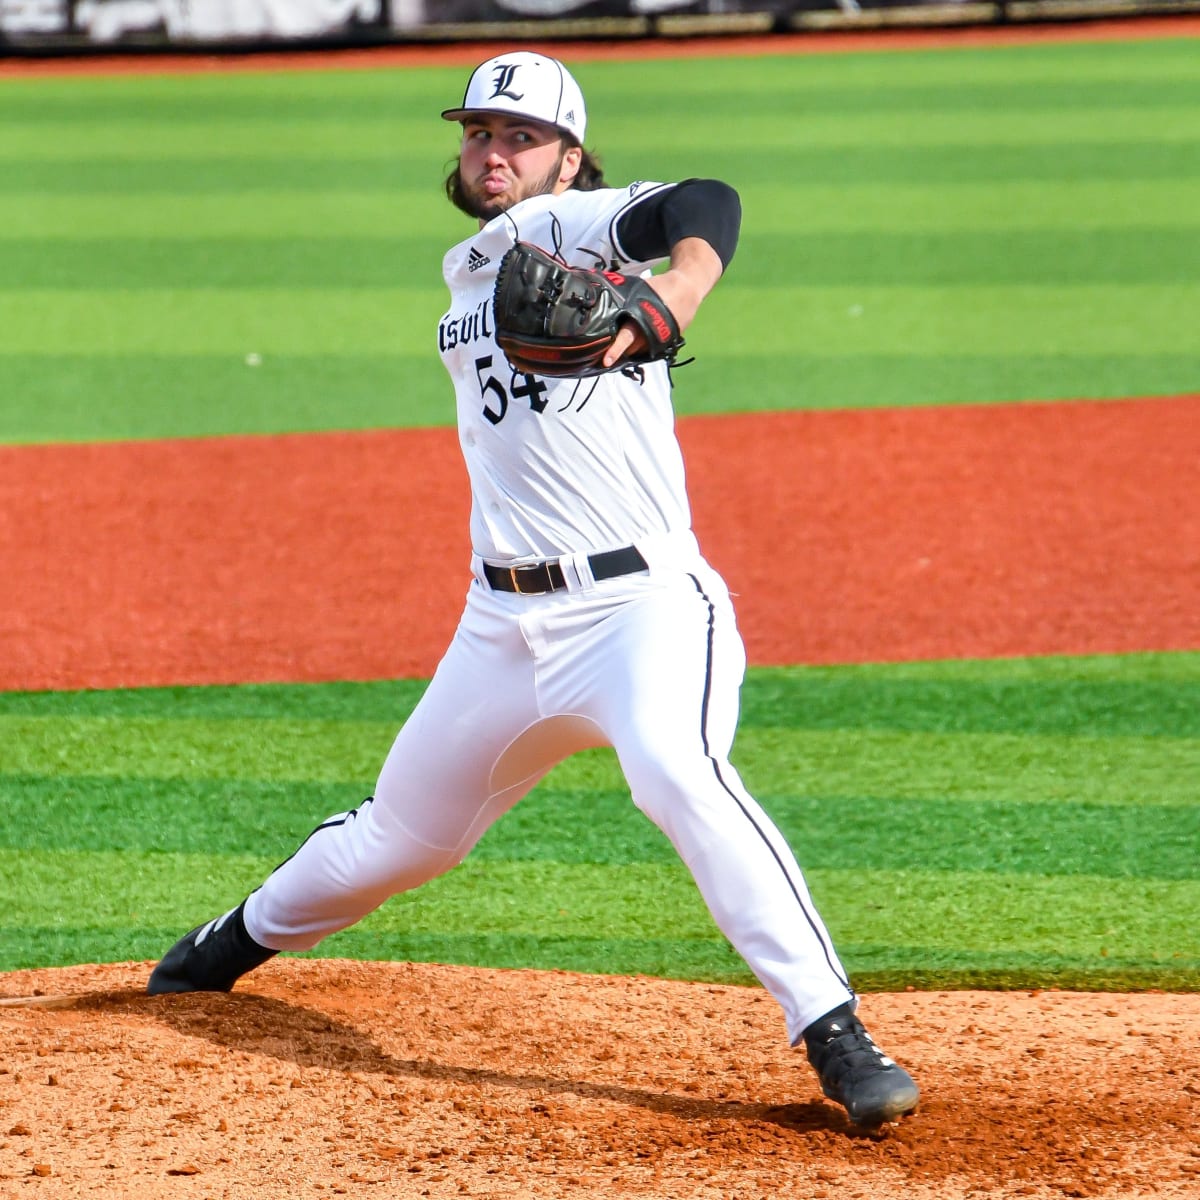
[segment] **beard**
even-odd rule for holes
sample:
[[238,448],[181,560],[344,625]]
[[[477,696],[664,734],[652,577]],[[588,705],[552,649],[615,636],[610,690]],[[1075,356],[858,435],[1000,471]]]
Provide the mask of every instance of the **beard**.
[[520,193],[506,192],[498,196],[491,196],[483,190],[482,184],[469,185],[462,178],[460,170],[455,173],[456,181],[449,197],[460,210],[484,222],[489,221],[521,201],[532,196],[552,193],[557,186],[566,149],[564,145],[555,164],[542,179],[527,186]]

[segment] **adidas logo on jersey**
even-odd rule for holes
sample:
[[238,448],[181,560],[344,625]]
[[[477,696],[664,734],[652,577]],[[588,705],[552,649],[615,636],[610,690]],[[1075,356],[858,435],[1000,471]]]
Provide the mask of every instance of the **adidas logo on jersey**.
[[491,259],[480,252],[472,246],[469,251],[467,261],[467,266],[468,272],[472,273],[485,266],[490,263]]

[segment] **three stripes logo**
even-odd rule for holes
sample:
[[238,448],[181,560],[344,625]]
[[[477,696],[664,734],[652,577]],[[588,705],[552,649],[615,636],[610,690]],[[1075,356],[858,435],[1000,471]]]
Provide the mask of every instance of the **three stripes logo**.
[[467,259],[467,269],[470,274],[489,264],[491,259],[477,250],[474,246],[470,247]]

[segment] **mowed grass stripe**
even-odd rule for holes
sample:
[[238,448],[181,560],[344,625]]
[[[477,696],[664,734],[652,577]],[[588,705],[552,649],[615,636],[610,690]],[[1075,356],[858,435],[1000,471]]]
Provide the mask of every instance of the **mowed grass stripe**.
[[[455,423],[454,394],[440,363],[432,361],[428,346],[413,354],[328,353],[317,355],[262,355],[248,342],[240,350],[208,355],[127,354],[107,355],[0,355],[0,443],[81,442],[115,440],[447,426]],[[120,395],[121,404],[97,404],[97,397]]]
[[355,778],[368,766],[378,769],[396,733],[392,722],[310,721],[280,718],[262,722],[197,718],[181,721],[149,717],[7,717],[0,718],[0,758],[7,772],[21,775],[65,773],[137,778],[296,780],[326,782]]
[[[1085,231],[1001,229],[952,232],[807,232],[783,239],[753,232],[743,239],[735,278],[739,285],[827,287],[936,287],[940,289],[1022,286],[1183,284],[1193,281],[1200,258],[1200,230],[1124,228]],[[37,280],[37,263],[30,263],[30,274]]]
[[[734,277],[739,285],[829,287],[858,285],[944,288],[1016,285],[1186,284],[1193,281],[1200,258],[1200,227],[1186,230],[1123,228],[1080,231],[991,230],[949,233],[797,233],[783,240],[753,232],[742,238]],[[426,236],[358,236],[347,238],[334,236],[163,238],[29,238],[4,245],[4,289],[82,289],[333,288],[386,288],[405,276],[425,280],[439,277],[444,250]]]
[[[604,113],[632,114],[638,110],[625,84],[650,97],[660,117],[690,117],[718,88],[722,103],[735,113],[759,106],[765,89],[775,93],[774,112],[796,118],[837,117],[869,111],[922,114],[952,108],[982,112],[1092,112],[1118,104],[1123,110],[1194,104],[1200,77],[1178,54],[1155,54],[1122,62],[1120,73],[1078,54],[1072,64],[1059,55],[1049,67],[1047,54],[1029,59],[1010,52],[996,62],[996,54],[924,55],[920,73],[912,73],[911,64],[862,55],[856,72],[843,57],[838,72],[788,56],[700,63],[658,62],[651,68],[572,61],[572,70],[586,83],[589,96]],[[216,122],[245,123],[269,119],[286,122],[336,120],[354,123],[428,118],[443,106],[438,100],[461,91],[461,78],[445,69],[398,72],[365,71],[354,81],[331,70],[319,78],[250,73],[218,82],[160,78],[131,84],[126,80],[7,82],[0,84],[0,107],[12,125],[35,128],[80,121],[122,122],[135,128],[168,122],[177,127]],[[983,64],[995,65],[990,78],[978,69]],[[940,73],[927,69],[936,64],[952,68]]]
[[[1041,804],[1006,795],[977,800],[789,792],[758,797],[810,868],[882,871],[901,858],[907,869],[1172,880],[1200,880],[1200,807],[1145,796],[1129,804]],[[372,787],[363,780],[335,784],[196,781],[0,775],[6,824],[0,828],[0,848],[35,852],[124,850],[221,854],[245,846],[281,861],[328,816],[357,805]],[[635,808],[626,789],[572,789],[551,778],[494,827],[472,853],[479,861],[622,865],[673,862],[676,855],[666,838]]]
[[752,670],[742,691],[742,727],[947,733],[960,732],[1057,735],[1200,738],[1200,653],[1144,653],[1123,655],[1055,656],[1020,659],[769,668]]
[[[1169,396],[1195,393],[1200,373],[1200,351],[1189,354],[1121,354],[1057,355],[1052,352],[1014,355],[915,353],[836,354],[750,355],[709,360],[676,393],[676,410],[684,415],[717,414],[733,411],[767,411],[892,408],[1033,400],[1122,399],[1134,396]],[[753,391],[744,385],[748,377],[757,380]]]
[[[1200,751],[1197,739],[832,731],[749,728],[738,737],[736,759],[755,791],[869,794],[924,798],[931,795],[984,800],[1000,795],[1023,795],[1038,802],[1138,804],[1143,798],[1163,803],[1192,804]],[[21,717],[0,718],[0,745],[6,773],[21,776],[62,774],[125,777],[331,782],[357,778],[378,768],[394,736],[393,726],[360,722],[307,722],[281,719],[260,724],[241,721]],[[554,773],[559,786],[609,788],[619,781],[615,759],[598,752],[572,758]]]
[[[901,870],[877,872],[811,870],[808,881],[851,970],[855,970],[854,945],[913,947],[913,928],[923,932],[919,943],[928,963],[985,968],[1009,954],[1053,972],[1066,961],[1101,978],[1111,958],[1123,967],[1193,969],[1200,964],[1200,935],[1192,916],[1200,903],[1200,882],[1074,877],[1068,883],[1054,876],[989,876],[971,872]],[[592,961],[586,969],[629,970],[631,965],[611,958],[612,943],[625,939],[708,944],[711,957],[728,969],[729,955],[683,864],[590,865],[469,861],[454,871],[389,902],[351,931],[366,954],[389,939],[403,954],[411,939],[424,939],[429,958],[455,961],[456,939],[496,936],[585,943],[601,941],[605,968]],[[46,929],[46,913],[63,914],[56,927],[69,939],[89,929],[98,960],[156,957],[178,932],[181,911],[210,916],[253,887],[275,864],[252,856],[0,852],[0,896],[9,929]],[[7,937],[0,951],[0,970],[30,964]],[[339,937],[320,947],[326,956],[345,952]],[[87,911],[78,911],[78,895],[89,895]],[[102,942],[112,932],[107,954]]]
[[[108,690],[17,692],[0,692],[0,715],[127,718],[146,717],[182,720],[195,717],[223,719],[242,718],[264,721],[281,718],[399,723],[411,712],[429,684],[420,678],[313,684],[244,684],[229,686],[133,688]],[[1173,656],[1165,656],[1166,670],[1174,677]],[[1150,661],[1157,665],[1160,656],[1150,656]]]
[[[1200,734],[1200,652],[1148,653],[851,665],[750,668],[741,693],[741,728],[854,731],[1027,733],[1197,738]],[[359,722],[371,725],[398,725],[412,711],[428,685],[423,679],[358,682],[118,689],[75,692],[0,692],[0,717],[109,718],[252,720],[269,729],[274,719]]]
[[[1170,960],[1177,954],[1200,961],[1200,933],[1189,919],[1200,904],[1200,882],[1076,877],[1067,892],[1054,876],[985,876],[972,872],[901,870],[873,872],[869,889],[858,871],[810,869],[806,876],[834,934],[911,945],[913,928],[922,929],[921,944],[929,949],[1062,954],[1097,953],[1102,947],[1127,960]],[[559,937],[662,935],[662,913],[670,913],[672,938],[719,938],[686,868],[679,862],[628,864],[509,863],[469,859],[453,871],[393,900],[368,919],[372,931],[435,935],[554,932]],[[111,882],[90,892],[87,911],[63,925],[101,927],[133,915],[146,924],[168,924],[182,903],[217,909],[256,885],[276,864],[255,855],[145,854],[55,851],[40,853],[0,851],[0,900],[12,925],[42,923],[48,911],[72,913],[67,897],[81,881],[105,879]],[[661,898],[661,911],[643,901],[650,893]],[[870,893],[889,899],[882,912]]]
[[826,354],[976,354],[1040,355],[1192,353],[1200,349],[1200,333],[1190,314],[1200,311],[1200,284],[1043,286],[1013,285],[944,287],[818,286],[751,287],[732,277],[712,293],[689,341],[695,350],[714,356],[756,354],[787,359],[792,352],[811,353],[819,347]]
[[[1149,180],[1133,177],[1101,181],[1079,178],[1054,182],[1015,178],[985,183],[962,181],[891,182],[884,189],[873,182],[831,183],[821,179],[799,179],[785,183],[757,181],[741,185],[745,235],[756,238],[765,234],[808,237],[818,233],[858,234],[862,235],[988,233],[995,236],[1052,231],[1082,234],[1094,231],[1188,230],[1200,225],[1200,181],[1181,172],[1178,180]],[[805,213],[803,224],[797,228],[795,211]]]
[[[730,145],[689,151],[670,146],[649,150],[617,148],[602,155],[607,177],[619,186],[635,178],[680,179],[695,176],[720,176],[739,188],[778,186],[781,177],[826,187],[966,185],[1004,187],[1015,183],[1059,187],[1110,182],[1191,182],[1200,177],[1200,138],[1161,144],[1130,139],[1103,144],[1067,143],[1040,145],[926,147],[906,146],[813,148],[795,142],[769,152]],[[251,204],[261,192],[284,189],[300,195],[321,194],[340,189],[393,191],[400,202],[416,181],[424,181],[424,202],[453,215],[441,192],[443,169],[456,152],[452,143],[420,155],[401,145],[379,158],[301,159],[227,158],[216,147],[206,159],[184,159],[168,154],[138,163],[135,171],[128,162],[97,157],[84,146],[71,158],[58,161],[10,156],[0,172],[0,195],[152,195],[167,192],[190,197],[245,196]],[[416,205],[411,210],[422,226],[433,219]],[[796,207],[790,203],[783,213],[793,215]]]
[[[249,346],[220,354],[0,355],[0,443],[37,443],[446,426],[454,423],[454,398],[446,376],[427,348],[407,353],[258,354]],[[1032,399],[1067,400],[1179,395],[1195,391],[1200,374],[1200,348],[1193,354],[1084,355],[800,354],[714,358],[705,354],[702,367],[676,378],[675,407],[681,415],[778,410],[905,407]],[[97,396],[121,395],[121,405],[99,405]]]
[[331,782],[238,780],[186,780],[148,777],[0,775],[0,808],[6,820],[0,830],[0,848],[37,851],[141,852],[146,851],[223,855],[245,849],[282,862],[326,817],[356,807],[373,789],[373,775],[364,765],[363,779]]
[[[1194,230],[1200,227],[1200,178],[1174,181],[1133,179],[1104,181],[1078,180],[1057,188],[1025,180],[990,183],[893,184],[884,190],[872,183],[829,184],[818,180],[740,183],[746,244],[759,253],[758,243],[769,234],[811,240],[817,233],[892,235],[973,233],[997,237],[1050,231],[1101,236]],[[463,217],[447,205],[431,205],[428,187],[400,190],[376,189],[297,191],[279,188],[198,195],[179,191],[73,192],[0,192],[0,242],[39,239],[88,242],[105,239],[169,240],[234,239],[321,239],[440,238],[448,246],[464,231]],[[799,230],[793,216],[798,209],[806,214]]]
[[[434,124],[434,113],[344,120],[324,116],[295,120],[260,117],[183,122],[161,119],[137,122],[135,137],[125,125],[103,118],[87,117],[28,125],[8,124],[0,141],[0,161],[70,161],[83,150],[92,158],[116,160],[132,166],[160,158],[209,160],[218,146],[222,158],[248,157],[264,163],[285,159],[338,162],[344,159],[389,158],[402,146],[410,156],[416,146],[429,146],[431,166],[456,150],[452,129]],[[1107,106],[1081,110],[963,111],[948,94],[943,104],[916,112],[894,112],[884,109],[823,114],[786,114],[786,133],[755,108],[749,111],[727,108],[721,96],[722,136],[732,145],[769,153],[781,145],[852,150],[862,147],[939,148],[1063,145],[1109,146],[1126,141],[1186,146],[1196,144],[1194,103],[1124,108],[1115,96]],[[703,119],[647,127],[644,112],[605,114],[604,139],[614,145],[636,145],[652,158],[659,149],[712,152],[712,129]]]
[[[431,237],[444,238],[447,246],[463,232],[465,218],[448,204],[429,204],[429,186],[398,191],[378,186],[356,190],[333,188],[317,192],[274,187],[251,193],[240,191],[199,195],[174,190],[115,192],[0,192],[0,245],[9,240],[42,239],[84,243],[102,239],[159,240],[196,242],[225,239],[311,243],[316,239],[340,241],[362,238],[374,242],[385,236],[406,236],[413,245]],[[1154,188],[1147,188],[1145,196],[1129,196],[1130,208],[1153,204]]]
[[[640,938],[569,938],[546,934],[407,934],[365,929],[360,925],[333,936],[307,956],[467,964],[504,969],[536,969],[636,975],[749,986],[756,984],[743,962],[726,943],[702,939]],[[1007,953],[952,952],[915,945],[887,946],[842,942],[840,953],[861,993],[903,990],[907,987],[942,989],[1034,989],[1050,987],[1115,992],[1144,990],[1195,991],[1199,961],[1179,955],[1166,962],[1122,961],[1109,954],[1077,956]],[[114,961],[148,960],[147,968],[179,936],[176,926],[132,931],[125,925],[87,929],[42,924],[22,926],[16,932],[30,951],[19,967]]]
[[[881,287],[877,285],[754,288],[731,277],[711,298],[689,334],[689,350],[707,357],[776,356],[783,360],[819,350],[826,354],[1091,354],[1152,355],[1200,352],[1200,331],[1191,315],[1200,311],[1200,283],[1056,286]],[[389,345],[399,352],[423,350],[433,361],[432,340],[447,299],[440,289],[390,287],[186,289],[148,287],[135,290],[43,288],[0,292],[0,325],[6,332],[3,353],[52,356],[64,351],[95,355],[257,353],[298,355],[369,354]]]
[[[426,236],[374,236],[348,238],[295,236],[287,238],[238,236],[214,237],[71,239],[31,238],[3,245],[5,291],[26,287],[39,289],[188,290],[278,288],[287,295],[293,289],[390,288],[406,277],[426,283],[440,280],[444,248]],[[432,329],[423,330],[429,342]]]
[[422,288],[389,287],[359,288],[312,287],[307,289],[231,288],[110,290],[98,288],[66,290],[31,289],[23,293],[0,291],[0,327],[7,329],[2,353],[53,355],[62,349],[96,355],[152,354],[277,353],[312,355],[374,353],[387,346],[400,353],[419,346],[431,370],[445,374],[435,357],[437,323],[447,307],[448,296],[435,279]]

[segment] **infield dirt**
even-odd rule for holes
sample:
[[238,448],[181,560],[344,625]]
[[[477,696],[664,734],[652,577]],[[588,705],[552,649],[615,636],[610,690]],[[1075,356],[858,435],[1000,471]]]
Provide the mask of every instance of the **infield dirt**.
[[839,1108],[824,1101],[800,1053],[787,1050],[776,1005],[759,989],[527,971],[490,971],[453,966],[276,959],[227,995],[143,996],[148,964],[21,972],[3,978],[7,990],[78,993],[78,1007],[0,1009],[4,1048],[0,1077],[0,1193],[7,1197],[219,1197],[228,1200],[336,1195],[403,1197],[649,1197],[685,1200],[894,1200],[965,1200],[969,1197],[1191,1199],[1200,1193],[1200,1062],[1195,1053],[1200,996],[958,992],[866,996],[861,1009],[882,1043],[916,1072],[926,1093],[917,1113],[874,1134],[853,1131]]
[[[1200,455],[1200,395],[1146,400],[706,417],[680,421],[698,535],[709,558],[730,583],[751,662],[758,665],[1180,650],[1200,647],[1196,549],[1200,544],[1200,504],[1194,482]],[[0,540],[6,555],[0,578],[0,690],[428,677],[453,633],[470,578],[466,479],[453,430],[432,429],[0,448]]]

